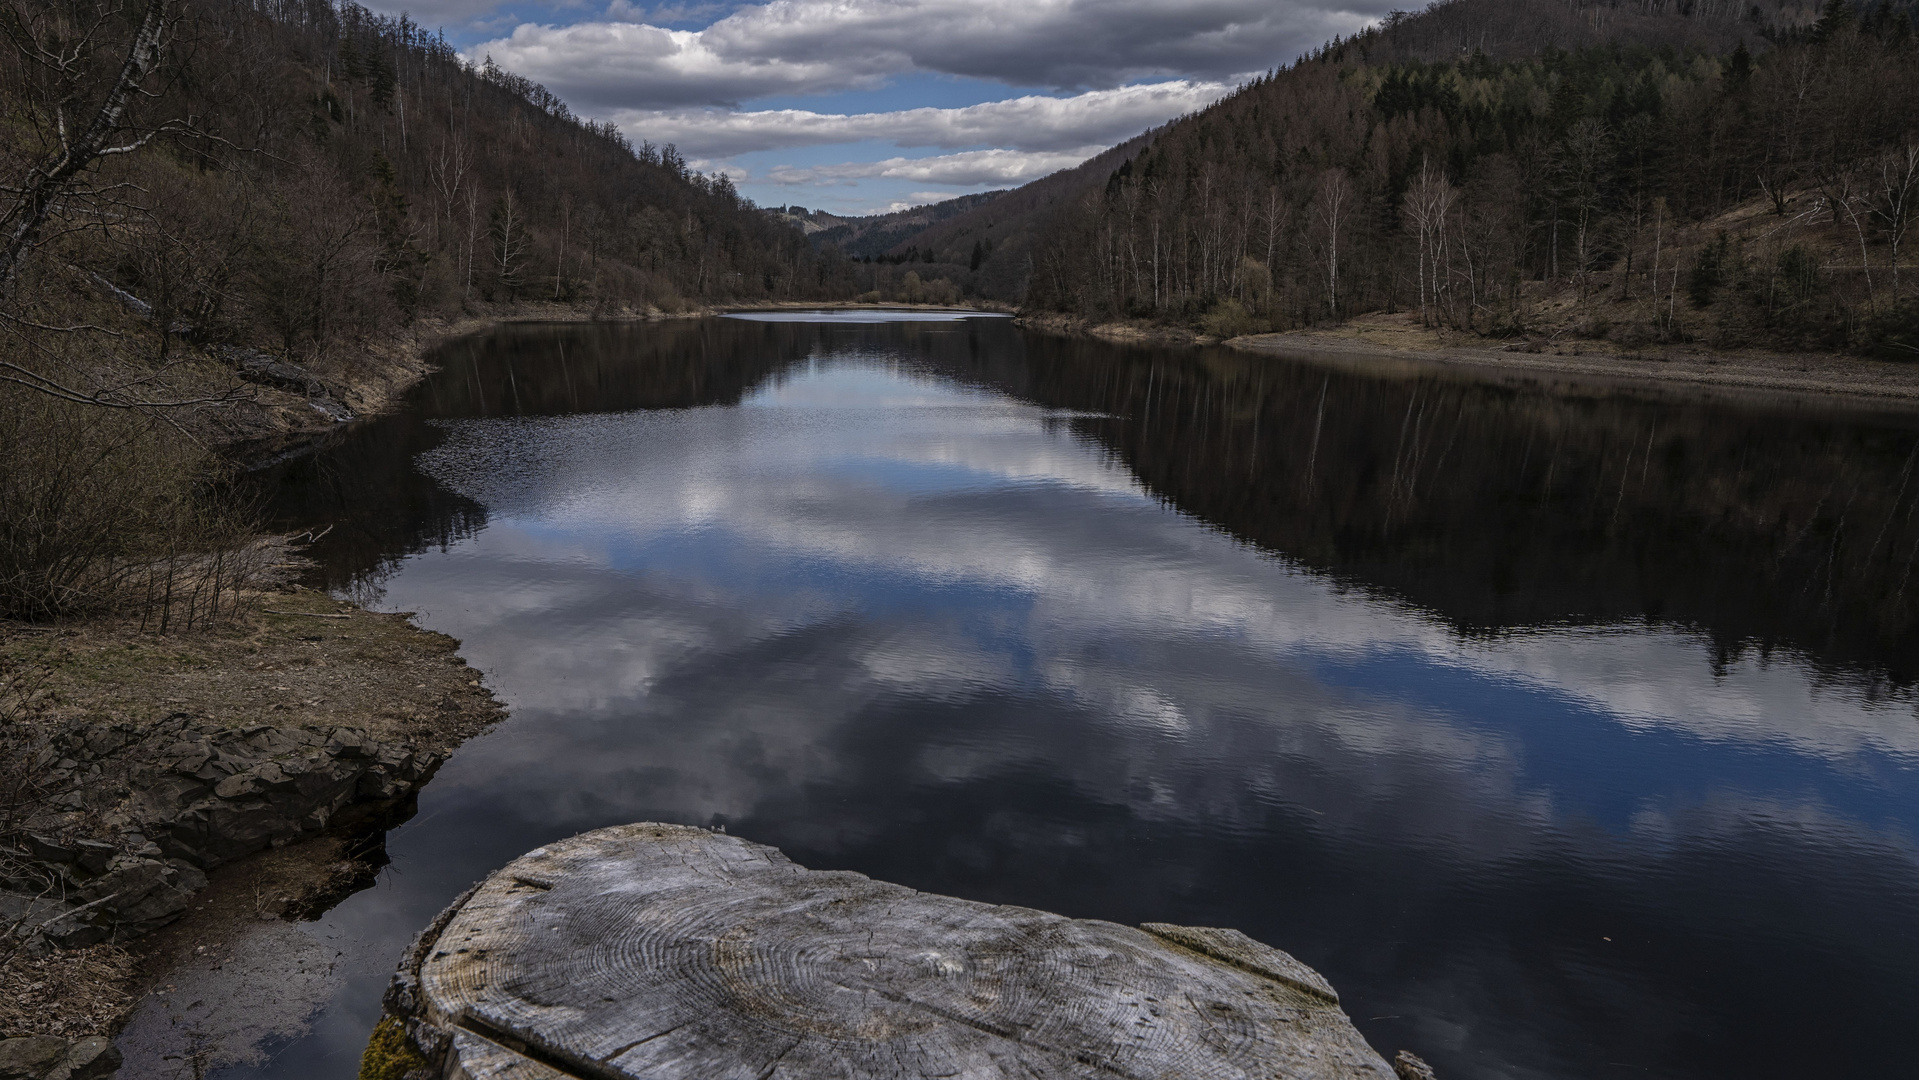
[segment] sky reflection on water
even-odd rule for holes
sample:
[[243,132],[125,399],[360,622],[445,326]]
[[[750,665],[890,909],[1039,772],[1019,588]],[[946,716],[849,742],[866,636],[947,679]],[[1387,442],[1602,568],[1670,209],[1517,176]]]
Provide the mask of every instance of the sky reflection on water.
[[1104,919],[1236,926],[1321,968],[1379,1050],[1415,1049],[1449,1077],[1842,1075],[1901,1062],[1919,1015],[1919,945],[1911,931],[1919,729],[1910,692],[1825,671],[1786,651],[1725,656],[1704,633],[1643,618],[1468,635],[1430,612],[1247,544],[1171,505],[1061,412],[939,373],[903,349],[829,345],[727,405],[577,415],[448,419],[418,468],[486,514],[477,534],[404,558],[380,583],[380,604],[454,636],[513,711],[509,723],[464,747],[423,795],[419,817],[391,835],[392,869],[313,928],[341,949],[345,986],[306,1037],[258,1076],[346,1076],[377,1010],[378,989],[405,940],[465,884],[530,847],[581,830],[644,818],[721,825],[815,867],[853,869],[920,888]]

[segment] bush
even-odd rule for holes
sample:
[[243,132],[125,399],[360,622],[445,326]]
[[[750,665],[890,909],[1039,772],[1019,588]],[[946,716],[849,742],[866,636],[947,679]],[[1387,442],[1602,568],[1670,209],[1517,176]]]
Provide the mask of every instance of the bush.
[[1704,308],[1712,304],[1725,280],[1730,244],[1727,234],[1721,232],[1714,241],[1703,246],[1700,250],[1693,268],[1688,275],[1687,292],[1689,300],[1694,308]]
[[1264,332],[1268,328],[1266,324],[1251,313],[1237,300],[1229,298],[1219,301],[1201,320],[1201,326],[1205,333],[1221,339],[1227,339],[1248,334]]
[[1864,348],[1869,354],[1886,359],[1919,362],[1919,299],[1909,299],[1895,308],[1868,320],[1864,328]]
[[165,629],[207,624],[221,616],[254,537],[248,514],[210,482],[213,462],[189,439],[161,420],[135,411],[78,404],[34,392],[9,387],[0,393],[0,441],[10,449],[0,457],[0,617],[32,621],[99,612],[134,604]]

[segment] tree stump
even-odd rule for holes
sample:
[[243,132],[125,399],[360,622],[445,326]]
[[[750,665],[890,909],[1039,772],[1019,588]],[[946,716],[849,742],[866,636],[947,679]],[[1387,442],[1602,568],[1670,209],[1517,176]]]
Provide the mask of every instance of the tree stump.
[[1351,1024],[1326,981],[1294,958],[1234,931],[1148,924],[1141,929],[929,894],[850,873],[807,871],[772,848],[696,828],[640,823],[591,832],[532,851],[496,873],[445,911],[411,948],[386,1002],[443,1077],[497,1080],[732,1080],[905,1078],[1358,1078],[1392,1080],[1394,1073]]

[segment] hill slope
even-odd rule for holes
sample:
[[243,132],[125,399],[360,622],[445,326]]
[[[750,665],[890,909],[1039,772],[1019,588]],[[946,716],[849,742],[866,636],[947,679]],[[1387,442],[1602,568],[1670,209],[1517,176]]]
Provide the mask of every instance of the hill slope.
[[[550,300],[615,308],[678,307],[703,301],[841,295],[851,282],[842,261],[815,253],[797,232],[765,218],[724,179],[691,174],[673,147],[633,146],[612,125],[582,121],[546,89],[491,65],[476,69],[409,19],[378,16],[353,3],[204,0],[186,8],[160,0],[121,0],[81,12],[48,0],[23,0],[1,54],[0,97],[7,137],[0,140],[0,173],[10,181],[0,209],[11,230],[36,210],[24,179],[51,174],[62,153],[60,117],[101,116],[114,139],[138,150],[104,155],[66,179],[20,260],[7,328],[104,320],[85,309],[107,282],[140,301],[150,332],[96,342],[132,365],[166,357],[176,345],[240,345],[324,367],[422,314],[456,315],[478,304]],[[129,56],[143,61],[123,112],[108,117],[114,84]],[[34,48],[78,36],[82,63],[61,67]]]
[[[913,240],[930,227],[993,202],[1007,192],[1000,190],[964,196],[880,215],[847,218],[797,207],[784,208],[777,216],[801,228],[818,247],[830,246],[851,257],[869,259],[885,256],[900,248],[911,249]],[[913,252],[903,250],[897,255],[903,260]]]
[[1506,0],[1455,0],[1327,47],[1158,132],[1150,148],[1121,162],[1102,188],[1060,207],[1035,239],[1029,305],[1101,319],[1140,317],[1232,334],[1305,325],[1369,311],[1413,310],[1424,323],[1506,334],[1537,327],[1626,340],[1706,338],[1725,344],[1904,351],[1919,343],[1919,273],[1898,259],[1919,197],[1919,53],[1908,8],[1883,4],[1860,13],[1834,0],[1811,26],[1794,25],[1803,12],[1784,5],[1719,16]]

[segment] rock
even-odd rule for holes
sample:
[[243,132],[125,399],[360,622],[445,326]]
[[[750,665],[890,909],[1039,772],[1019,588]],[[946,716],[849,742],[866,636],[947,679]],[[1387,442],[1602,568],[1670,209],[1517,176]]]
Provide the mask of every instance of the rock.
[[1399,1080],[1436,1080],[1436,1075],[1433,1069],[1421,1058],[1409,1051],[1400,1050],[1394,1061],[1394,1070]]
[[355,416],[335,398],[341,396],[310,370],[300,365],[279,359],[257,350],[229,346],[219,349],[222,356],[234,365],[241,378],[258,384],[270,386],[307,397],[311,406],[335,422],[351,421]]
[[83,840],[76,844],[74,861],[81,870],[90,874],[100,874],[105,872],[109,863],[118,853],[117,845],[105,842],[92,840]]
[[0,1040],[0,1080],[103,1080],[117,1071],[123,1061],[120,1052],[106,1037],[91,1036],[72,1042],[51,1036],[32,1036]]
[[1297,989],[1322,997],[1334,1004],[1338,1004],[1338,996],[1330,984],[1319,973],[1285,953],[1262,944],[1235,929],[1185,927],[1159,923],[1142,924],[1143,930],[1211,957],[1293,986]]
[[[382,743],[353,728],[303,729],[256,725],[238,729],[177,713],[143,731],[119,724],[72,724],[54,740],[79,770],[99,770],[101,761],[122,761],[128,786],[87,785],[73,808],[35,817],[26,854],[44,871],[63,880],[65,895],[96,904],[49,929],[48,939],[68,947],[155,928],[174,918],[204,884],[203,870],[331,829],[377,827],[406,809],[439,760],[408,745]],[[121,842],[59,840],[64,830],[103,829],[121,836]]]
[[230,800],[261,793],[263,787],[256,776],[251,772],[230,775],[219,782],[213,790],[216,797]]
[[62,844],[54,839],[34,834],[27,834],[26,839],[28,854],[34,859],[50,863],[64,863],[73,861],[77,853],[73,847]]
[[77,894],[81,901],[103,900],[102,908],[111,914],[114,921],[136,929],[146,929],[162,925],[187,908],[193,894],[206,885],[205,874],[188,864],[184,869],[155,859],[120,856],[107,873],[87,883]]
[[535,850],[496,873],[448,909],[411,950],[386,999],[390,1015],[406,1024],[413,1047],[453,1078],[591,1076],[604,1080],[768,1076],[853,1080],[904,1075],[1187,1078],[1281,1076],[1299,1080],[1391,1080],[1394,1073],[1352,1026],[1323,977],[1288,955],[1233,931],[1154,924],[1147,930],[923,893],[851,873],[806,871],[771,848],[696,828],[641,824],[600,830]]
[[69,1071],[67,1080],[102,1080],[118,1071],[122,1062],[121,1052],[106,1037],[92,1036],[77,1041],[68,1048],[65,1064]]
[[352,759],[372,758],[378,748],[361,732],[346,728],[340,728],[335,731],[326,746],[326,752],[333,757]]
[[[31,1036],[0,1040],[0,1080],[53,1080],[56,1072],[64,1073],[68,1047],[66,1040],[48,1036]],[[63,1075],[59,1080],[67,1080]]]

